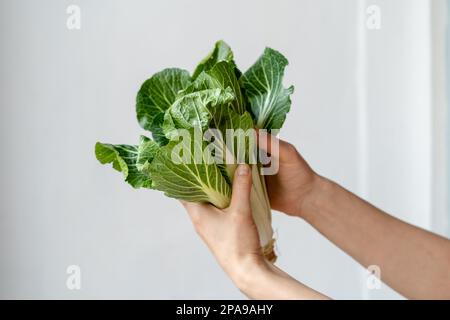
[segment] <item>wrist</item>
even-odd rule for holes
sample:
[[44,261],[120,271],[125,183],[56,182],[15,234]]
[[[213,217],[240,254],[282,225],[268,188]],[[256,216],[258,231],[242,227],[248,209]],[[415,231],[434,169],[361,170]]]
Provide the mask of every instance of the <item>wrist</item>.
[[250,288],[255,288],[255,286],[261,279],[265,277],[272,272],[269,266],[269,262],[262,257],[251,257],[245,258],[241,261],[231,277],[234,283],[242,293],[247,294]]
[[333,182],[319,175],[315,174],[310,190],[305,196],[302,200],[298,210],[297,216],[305,220],[307,220],[317,212],[320,211],[321,206],[326,205],[327,202],[337,185]]
[[262,263],[250,264],[245,273],[242,273],[240,279],[234,282],[241,292],[251,299],[272,299],[326,299],[326,297],[319,293],[307,287],[290,276],[280,269],[263,259]]

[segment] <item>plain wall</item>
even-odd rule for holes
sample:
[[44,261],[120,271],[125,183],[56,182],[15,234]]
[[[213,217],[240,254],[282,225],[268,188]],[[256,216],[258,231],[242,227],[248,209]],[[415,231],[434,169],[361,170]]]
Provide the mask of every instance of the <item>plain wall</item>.
[[[178,203],[156,191],[134,190],[123,181],[120,174],[97,162],[94,155],[95,141],[135,144],[143,132],[136,122],[134,109],[136,92],[144,80],[165,67],[174,66],[192,70],[218,39],[225,39],[233,48],[238,66],[245,71],[268,45],[282,52],[290,61],[285,80],[286,85],[294,84],[293,105],[280,136],[296,145],[315,170],[355,192],[360,192],[361,146],[373,158],[365,173],[373,187],[368,195],[381,207],[400,211],[402,217],[409,218],[408,209],[424,203],[416,197],[428,180],[429,163],[416,160],[407,171],[396,172],[403,164],[402,150],[392,153],[397,147],[408,148],[409,131],[393,140],[389,130],[393,124],[379,125],[392,115],[402,119],[409,109],[397,104],[398,96],[381,86],[367,98],[384,97],[366,105],[371,122],[367,142],[360,139],[360,97],[357,93],[361,48],[358,42],[359,4],[354,0],[252,1],[134,1],[17,1],[9,0],[0,2],[0,144],[3,150],[0,164],[0,298],[244,298],[222,271],[194,231],[186,214]],[[365,270],[304,222],[274,212],[280,267],[306,284],[334,298],[367,298]],[[74,292],[66,288],[66,267],[73,264],[80,265],[82,274],[82,289]],[[414,182],[400,197],[381,191],[385,181],[395,190],[402,187],[402,182],[391,183],[393,179],[403,179],[407,173],[415,177]],[[81,30],[68,30],[66,8],[70,3],[81,7]],[[390,74],[376,74],[383,78],[399,75],[391,81],[401,83],[403,69],[393,63]],[[425,123],[417,147],[426,152],[430,142]],[[371,49],[401,60],[395,48],[385,51],[384,43]],[[416,54],[404,64],[429,63]],[[376,155],[386,150],[394,156],[380,160]],[[397,26],[389,24],[389,14],[384,27],[394,30]],[[399,297],[388,290],[380,297]],[[406,131],[415,125],[405,118]],[[413,213],[427,215],[427,207]],[[396,0],[396,7],[411,1]],[[378,36],[391,36],[388,29]],[[414,31],[403,30],[412,39]],[[390,11],[387,1],[382,4]]]

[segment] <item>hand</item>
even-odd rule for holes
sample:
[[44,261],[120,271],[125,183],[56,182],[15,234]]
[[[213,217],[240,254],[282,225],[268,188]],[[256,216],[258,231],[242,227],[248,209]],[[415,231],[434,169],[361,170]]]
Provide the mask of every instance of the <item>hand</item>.
[[238,288],[249,297],[259,299],[322,299],[326,297],[300,283],[264,259],[261,250],[258,232],[251,213],[250,194],[252,183],[249,165],[239,165],[236,171],[234,179],[231,203],[229,207],[222,210],[208,204],[200,203],[182,202],[183,206],[186,208],[197,232],[212,252],[219,263]]
[[267,263],[261,254],[261,248],[257,228],[252,217],[250,201],[250,193],[252,185],[252,181],[250,169],[248,165],[239,165],[236,171],[233,186],[231,203],[228,208],[221,210],[209,204],[189,202],[182,202],[188,213],[192,221],[197,232],[212,252],[222,267],[239,288],[245,280],[244,278],[252,268],[264,267]]
[[[271,139],[279,143],[279,150],[278,154],[271,154],[271,162],[272,161],[278,161],[279,167],[278,173],[274,175],[267,175],[265,176],[271,207],[276,210],[280,211],[293,216],[302,216],[305,209],[305,204],[306,200],[311,194],[315,186],[320,178],[310,167],[292,144],[276,138],[268,134],[265,136],[261,134],[259,138],[266,139],[266,146],[264,151],[271,153]],[[264,144],[260,144],[261,149]]]

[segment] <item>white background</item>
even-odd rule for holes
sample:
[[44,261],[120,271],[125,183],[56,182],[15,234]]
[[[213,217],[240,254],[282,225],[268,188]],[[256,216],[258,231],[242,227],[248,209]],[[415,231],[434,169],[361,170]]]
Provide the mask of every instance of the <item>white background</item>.
[[[134,103],[137,90],[143,81],[164,67],[175,66],[192,70],[218,39],[225,39],[233,48],[238,66],[245,71],[268,45],[280,51],[290,60],[284,84],[295,84],[292,109],[281,133],[282,138],[294,143],[316,171],[334,180],[396,216],[429,229],[445,232],[446,196],[434,198],[435,192],[444,193],[443,186],[435,181],[442,171],[442,145],[438,144],[435,112],[445,110],[435,97],[441,95],[442,78],[438,43],[443,31],[433,24],[431,0],[356,1],[352,0],[202,1],[15,1],[9,0],[0,2],[0,143],[2,150],[0,161],[0,298],[244,298],[220,269],[207,249],[196,236],[185,213],[177,202],[154,191],[133,189],[123,182],[120,174],[96,161],[93,150],[96,141],[135,144],[143,132],[135,120]],[[274,212],[280,267],[304,283],[334,298],[401,298],[384,285],[377,291],[367,291],[365,270],[304,222]],[[73,264],[80,265],[82,274],[82,288],[78,292],[66,289],[66,267]],[[367,30],[365,10],[369,4],[377,4],[382,12],[381,30]],[[66,8],[71,3],[81,7],[81,30],[68,30]]]

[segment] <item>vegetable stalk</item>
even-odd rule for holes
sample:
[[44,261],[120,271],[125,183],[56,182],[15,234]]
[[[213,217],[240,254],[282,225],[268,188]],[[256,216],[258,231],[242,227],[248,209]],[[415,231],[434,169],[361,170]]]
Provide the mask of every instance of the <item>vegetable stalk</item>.
[[271,262],[275,262],[277,257],[274,251],[274,242],[272,224],[272,217],[270,205],[265,182],[264,176],[259,173],[259,165],[251,165],[252,177],[253,184],[251,194],[251,204],[253,217],[258,230],[262,251],[266,259]]

